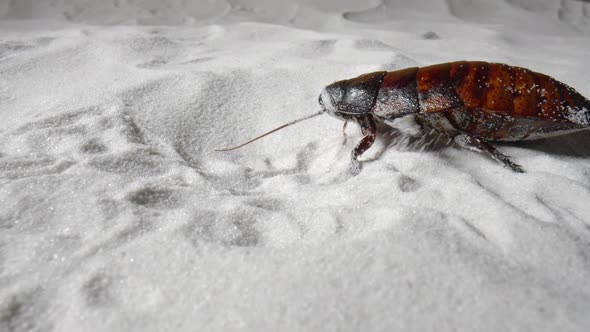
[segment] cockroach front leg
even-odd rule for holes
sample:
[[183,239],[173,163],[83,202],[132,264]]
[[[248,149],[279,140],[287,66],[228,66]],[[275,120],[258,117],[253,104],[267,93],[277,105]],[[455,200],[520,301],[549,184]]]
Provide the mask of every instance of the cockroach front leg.
[[376,137],[376,125],[374,120],[371,115],[366,115],[366,116],[357,118],[357,123],[360,125],[362,133],[364,137],[357,145],[353,150],[351,154],[351,164],[350,168],[353,175],[356,175],[360,173],[361,167],[360,163],[358,159],[362,154],[372,146],[375,141]]
[[487,153],[494,159],[502,163],[506,167],[517,173],[525,173],[524,169],[519,165],[511,161],[509,157],[503,154],[496,149],[493,145],[482,139],[472,136],[465,134],[461,134],[455,137],[455,142],[464,147],[468,149],[477,151]]
[[342,126],[343,139],[343,143],[341,144],[345,145],[347,141],[346,129],[348,122],[349,121],[344,121],[343,128]]

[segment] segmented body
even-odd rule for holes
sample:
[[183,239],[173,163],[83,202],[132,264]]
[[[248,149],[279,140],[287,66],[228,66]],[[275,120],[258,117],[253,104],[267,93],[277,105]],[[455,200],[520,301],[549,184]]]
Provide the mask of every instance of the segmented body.
[[423,67],[417,67],[391,72],[377,72],[361,76],[355,81],[379,82],[374,88],[378,89],[371,113],[379,120],[392,120],[408,114],[415,114],[419,123],[437,128],[448,133],[454,131],[467,133],[488,140],[517,140],[537,138],[590,127],[590,101],[570,87],[546,75],[523,68],[496,63],[462,61]]

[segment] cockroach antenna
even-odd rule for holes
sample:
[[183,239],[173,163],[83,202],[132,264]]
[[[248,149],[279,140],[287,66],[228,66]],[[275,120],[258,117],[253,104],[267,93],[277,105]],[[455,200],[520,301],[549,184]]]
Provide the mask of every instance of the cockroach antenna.
[[284,128],[295,124],[308,119],[321,115],[326,111],[322,110],[318,112],[304,117],[299,119],[297,119],[282,125],[270,131],[250,140],[244,143],[234,147],[226,148],[216,149],[213,151],[232,151],[249,144],[268,135],[269,135]]

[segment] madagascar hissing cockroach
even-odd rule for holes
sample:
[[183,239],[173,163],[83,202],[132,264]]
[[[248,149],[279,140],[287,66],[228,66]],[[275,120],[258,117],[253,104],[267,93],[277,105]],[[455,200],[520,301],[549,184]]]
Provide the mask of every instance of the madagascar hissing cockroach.
[[239,146],[220,150],[225,151],[236,149],[278,130],[293,124],[325,113],[345,121],[353,121],[360,125],[363,137],[353,150],[351,156],[351,171],[355,174],[360,171],[359,157],[374,144],[376,136],[376,122],[380,122],[392,127],[403,129],[400,123],[410,121],[423,134],[427,128],[454,139],[460,146],[486,153],[515,172],[523,172],[523,168],[496,149],[489,141],[514,141],[544,138],[590,128],[590,101],[569,86],[546,75],[523,68],[504,64],[473,61],[461,61],[422,67],[415,67],[391,72],[381,71],[366,74],[350,79],[335,82],[327,86],[319,96],[321,111],[288,123]]

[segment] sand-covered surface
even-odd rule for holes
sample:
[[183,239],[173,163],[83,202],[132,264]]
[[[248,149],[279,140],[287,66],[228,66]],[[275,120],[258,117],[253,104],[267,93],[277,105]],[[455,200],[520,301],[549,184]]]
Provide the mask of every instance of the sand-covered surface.
[[545,72],[590,97],[590,3],[576,0],[446,1],[269,1],[261,0],[205,1],[4,1],[0,1],[0,331],[587,331],[590,324],[590,133],[584,132],[546,140],[498,146],[528,171],[517,175],[487,157],[446,143],[426,144],[390,133],[384,136],[363,156],[364,170],[353,178],[348,169],[350,151],[361,136],[357,126],[348,126],[344,139],[341,122],[325,115],[289,128],[234,152],[214,152],[215,148],[236,144],[279,125],[318,110],[318,93],[330,82],[377,70],[392,70],[456,60],[480,60],[509,63]]

